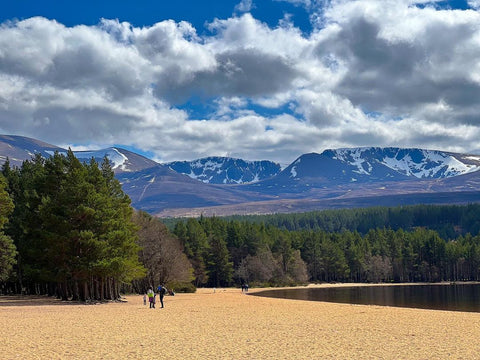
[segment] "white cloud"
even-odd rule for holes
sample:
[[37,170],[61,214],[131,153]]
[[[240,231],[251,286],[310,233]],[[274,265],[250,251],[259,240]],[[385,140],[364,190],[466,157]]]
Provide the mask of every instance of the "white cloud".
[[[157,159],[165,161],[224,154],[251,159],[267,158],[285,163],[303,153],[332,147],[363,146],[417,146],[459,151],[478,148],[480,80],[480,15],[477,11],[441,10],[434,2],[403,0],[366,0],[295,1],[323,19],[313,32],[307,36],[287,21],[280,22],[276,28],[271,28],[248,13],[226,19],[217,19],[208,26],[209,34],[201,35],[187,22],[166,21],[140,28],[113,20],[103,20],[99,25],[69,27],[40,17],[0,25],[0,133],[27,135],[56,144],[97,145],[119,144],[132,145],[154,153]],[[251,7],[253,2],[242,1],[236,10],[242,12]]]
[[235,11],[241,12],[242,13],[246,12],[250,12],[254,6],[252,0],[240,0],[242,1],[235,6]]
[[480,0],[470,0],[466,2],[468,3],[468,5],[472,8],[477,10],[480,9]]

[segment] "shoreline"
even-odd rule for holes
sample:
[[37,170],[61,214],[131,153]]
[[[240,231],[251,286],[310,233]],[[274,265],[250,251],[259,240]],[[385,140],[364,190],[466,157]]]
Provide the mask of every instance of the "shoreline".
[[[87,306],[76,303],[37,303],[24,298],[21,306],[8,304],[4,297],[0,297],[0,358],[5,359],[101,359],[113,356],[126,359],[136,359],[153,357],[179,359],[310,359],[318,358],[345,359],[474,359],[479,357],[480,313],[472,313],[365,305],[358,305],[247,296],[235,288],[203,288],[192,294],[180,294],[165,297],[165,309],[151,309],[143,305],[143,296],[128,295],[125,302],[116,302]],[[353,284],[318,284],[310,286],[350,286]],[[251,293],[274,288],[253,288]]]

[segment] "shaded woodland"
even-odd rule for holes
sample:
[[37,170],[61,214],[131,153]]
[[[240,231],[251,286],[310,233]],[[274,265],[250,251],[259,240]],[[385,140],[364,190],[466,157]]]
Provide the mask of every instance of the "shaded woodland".
[[98,301],[120,299],[120,292],[132,292],[145,293],[148,287],[163,284],[192,291],[193,268],[177,238],[168,231],[164,224],[147,214],[133,209],[129,198],[122,190],[121,185],[115,178],[107,157],[100,165],[93,159],[88,163],[81,162],[69,150],[67,154],[56,153],[47,160],[38,155],[25,162],[18,168],[12,168],[7,160],[0,175],[0,293],[15,293],[56,296],[65,300]]
[[130,199],[123,192],[120,185],[116,179],[107,159],[100,165],[92,159],[89,164],[81,163],[70,150],[66,155],[57,153],[46,160],[38,155],[30,161],[25,161],[20,168],[11,168],[8,161],[4,164],[2,172],[7,181],[7,189],[14,204],[14,208],[4,229],[5,233],[13,240],[17,253],[14,270],[7,282],[3,284],[5,292],[55,295],[65,300],[118,299],[121,285],[145,274],[145,269],[138,260],[138,250],[136,228],[132,220],[133,210],[130,205]]

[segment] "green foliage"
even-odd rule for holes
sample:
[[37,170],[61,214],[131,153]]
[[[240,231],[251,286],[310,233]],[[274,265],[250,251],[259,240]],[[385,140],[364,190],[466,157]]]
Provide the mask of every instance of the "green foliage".
[[411,231],[418,227],[423,227],[437,231],[442,238],[449,239],[469,233],[478,234],[480,230],[480,204],[471,204],[467,205],[418,205],[394,207],[379,207],[316,211],[304,213],[264,215],[236,216],[227,217],[226,220],[233,220],[241,222],[260,223],[291,231],[308,230],[322,230],[329,233],[336,232],[350,231],[365,234],[372,229],[381,228],[387,228],[397,230]]
[[17,253],[16,248],[11,238],[0,232],[0,281],[4,281],[8,279],[12,270],[13,266],[16,262],[15,257]]
[[226,241],[220,235],[212,234],[209,238],[209,252],[207,255],[207,265],[209,280],[209,284],[214,287],[227,286],[231,283],[233,271],[233,263],[229,261],[229,253],[226,245]]
[[196,287],[190,282],[172,281],[165,284],[165,285],[168,289],[173,291],[176,293],[195,293],[196,291]]
[[122,282],[129,282],[133,279],[144,275],[144,270],[138,259],[137,230],[131,219],[133,211],[128,197],[121,190],[120,184],[114,179],[113,172],[105,158],[101,170],[93,159],[89,164],[81,163],[74,155],[72,151],[68,151],[67,155],[55,154],[47,160],[37,156],[30,161],[25,161],[20,169],[4,169],[3,173],[7,176],[10,191],[15,201],[15,209],[7,231],[14,240],[19,252],[17,275],[19,286],[29,292],[37,292],[40,287],[65,299],[70,298],[86,300],[91,299],[115,299],[119,297],[119,289]]
[[4,234],[2,230],[4,226],[8,221],[8,217],[13,210],[14,206],[10,197],[6,190],[7,184],[5,179],[0,173],[0,281],[4,281],[7,280],[12,270],[13,266],[16,262],[15,255],[16,257],[16,248],[11,238]]
[[[384,281],[404,282],[480,280],[480,235],[461,235],[468,229],[475,229],[480,222],[480,206],[476,205],[439,207],[421,206],[390,208],[358,209],[271,216],[188,219],[186,223],[178,220],[174,227],[176,234],[186,245],[186,249],[198,249],[198,244],[186,229],[194,229],[203,243],[208,233],[210,241],[209,246],[203,245],[204,252],[196,252],[198,260],[207,262],[210,277],[222,274],[228,279],[229,270],[212,270],[212,264],[226,263],[227,257],[223,249],[221,257],[214,258],[210,256],[212,246],[220,247],[224,238],[228,251],[228,261],[233,264],[233,280],[237,283],[246,282],[259,285],[281,285],[301,283],[308,281],[380,282]],[[447,228],[451,228],[456,237],[442,236]],[[385,225],[394,223],[407,227],[394,229]],[[204,284],[215,285],[216,278]],[[192,252],[186,253],[193,262]]]

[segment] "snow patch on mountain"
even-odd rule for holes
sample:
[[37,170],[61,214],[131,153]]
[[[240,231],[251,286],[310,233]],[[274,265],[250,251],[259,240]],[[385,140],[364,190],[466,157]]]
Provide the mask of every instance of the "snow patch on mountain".
[[128,163],[128,157],[117,149],[115,148],[107,148],[107,149],[88,151],[82,151],[74,152],[75,156],[81,160],[85,161],[91,159],[92,157],[99,161],[107,156],[111,164],[113,170],[120,170],[128,172],[130,170],[127,165]]
[[293,166],[291,169],[291,177],[296,178],[297,176],[296,166]]
[[373,168],[371,164],[363,157],[364,152],[367,148],[352,148],[354,149],[340,148],[342,149],[333,150],[334,155],[332,158],[348,164],[358,169],[352,171],[358,174],[369,175]]

